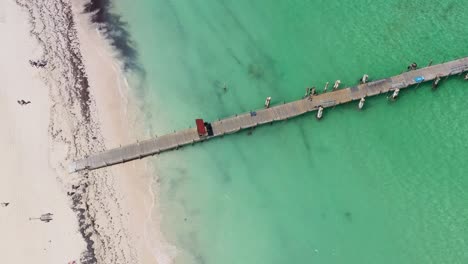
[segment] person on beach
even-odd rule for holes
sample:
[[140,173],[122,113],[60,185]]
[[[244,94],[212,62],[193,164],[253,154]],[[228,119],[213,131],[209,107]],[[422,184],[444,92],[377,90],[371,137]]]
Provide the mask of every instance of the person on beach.
[[47,61],[45,60],[39,60],[37,61],[29,60],[29,63],[32,65],[30,66],[42,68],[46,66],[47,65]]
[[20,100],[16,101],[19,103],[17,104],[23,105],[21,106],[26,105],[31,103],[31,101]]

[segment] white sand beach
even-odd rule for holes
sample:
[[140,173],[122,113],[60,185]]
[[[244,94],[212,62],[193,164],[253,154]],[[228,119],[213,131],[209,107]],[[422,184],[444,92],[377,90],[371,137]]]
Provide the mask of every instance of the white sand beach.
[[[138,119],[138,104],[132,96],[123,76],[120,65],[109,45],[90,22],[87,15],[81,14],[82,1],[26,0],[5,0],[0,2],[0,31],[2,38],[0,45],[0,75],[3,81],[0,89],[0,183],[0,263],[108,263],[170,263],[175,250],[165,244],[159,228],[158,216],[154,215],[155,198],[151,190],[152,183],[151,166],[145,161],[139,161],[97,171],[68,174],[67,167],[70,161],[93,152],[131,142],[144,136],[142,121]],[[33,218],[47,213],[53,214],[50,223]],[[30,101],[27,105],[18,100]]]

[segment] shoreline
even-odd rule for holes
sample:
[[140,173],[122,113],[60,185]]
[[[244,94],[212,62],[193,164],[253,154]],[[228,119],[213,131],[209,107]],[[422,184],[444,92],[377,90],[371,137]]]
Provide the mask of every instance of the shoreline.
[[[48,205],[53,201],[61,205],[49,205],[50,211],[57,217],[49,223],[36,223],[37,229],[49,236],[46,228],[58,228],[66,230],[55,235],[51,241],[62,241],[50,246],[48,253],[23,255],[19,253],[39,245],[35,242],[42,237],[26,232],[22,241],[17,241],[19,252],[13,250],[2,255],[13,264],[23,257],[20,263],[67,263],[71,261],[82,263],[171,263],[175,249],[164,242],[162,233],[159,229],[159,216],[153,211],[157,205],[157,196],[152,191],[153,184],[152,165],[146,160],[96,172],[68,174],[67,166],[70,161],[96,151],[133,141],[144,134],[138,101],[133,95],[123,74],[124,63],[119,60],[116,52],[91,20],[90,15],[82,12],[85,1],[77,0],[59,2],[51,0],[8,0],[6,21],[11,12],[23,13],[9,24],[11,31],[15,33],[10,44],[13,49],[15,41],[19,43],[28,40],[28,46],[18,50],[22,56],[10,56],[9,64],[19,65],[6,90],[1,89],[2,97],[7,99],[5,112],[14,117],[7,120],[6,125],[13,127],[4,132],[7,139],[13,135],[14,140],[0,141],[2,147],[25,145],[12,159],[12,165],[0,170],[1,175],[10,175],[23,170],[24,162],[31,161],[30,169],[42,177],[49,174],[48,180],[38,178],[42,189],[29,191],[21,197],[27,203],[43,202]],[[21,205],[9,196],[21,190],[30,179],[31,174],[24,174],[23,184],[13,177],[0,177],[11,190],[0,196],[0,201],[11,200],[11,204],[5,208],[0,207],[0,217],[7,213],[10,225],[24,217]],[[14,99],[23,86],[30,97],[31,105],[19,107]],[[36,59],[46,61],[46,65],[32,68],[26,59],[35,54]],[[40,117],[32,121],[29,116],[10,113],[18,109],[33,111]],[[12,240],[15,232],[19,232],[15,226],[7,235],[5,240]],[[38,159],[34,153],[27,153],[30,148],[40,150],[42,158]],[[9,241],[1,247],[9,249],[16,246]],[[24,118],[20,126],[13,126],[19,118]],[[46,169],[42,169],[44,158],[48,160]],[[62,215],[67,215],[66,222],[58,218]],[[34,128],[30,123],[38,123]],[[21,83],[16,82],[21,77]],[[26,227],[31,228],[26,221]]]
[[[92,83],[91,89],[95,99],[103,135],[105,136],[104,143],[107,148],[127,144],[145,136],[144,117],[141,107],[142,103],[132,91],[125,76],[124,69],[136,63],[125,61],[125,58],[115,59],[121,55],[113,46],[108,38],[104,36],[100,29],[101,26],[92,21],[90,13],[81,13],[83,1],[74,1],[74,15],[77,19],[78,33],[81,44],[86,69],[90,71],[89,76]],[[148,160],[134,163],[106,170],[116,179],[116,185],[120,194],[125,195],[123,202],[124,212],[131,212],[127,219],[126,229],[133,235],[132,242],[136,243],[139,251],[137,255],[142,257],[141,263],[154,263],[156,259],[158,263],[171,263],[175,253],[175,248],[167,244],[161,231],[154,226],[160,226],[160,216],[155,214],[157,205],[156,195],[153,191],[154,183],[154,168]],[[101,87],[109,87],[109,90],[101,89]],[[136,71],[142,70],[137,67]],[[106,65],[107,69],[102,68]]]

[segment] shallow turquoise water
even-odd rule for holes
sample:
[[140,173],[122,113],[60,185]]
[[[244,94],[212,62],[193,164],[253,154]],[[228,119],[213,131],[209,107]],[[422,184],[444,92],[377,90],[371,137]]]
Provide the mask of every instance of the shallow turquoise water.
[[[444,81],[439,90],[431,91],[428,84],[402,92],[398,102],[390,103],[382,96],[366,100],[366,111],[357,111],[354,103],[328,110],[320,123],[311,115],[256,129],[251,136],[244,132],[152,158],[158,167],[154,177],[160,178],[163,227],[170,241],[183,251],[176,263],[468,263],[467,194],[468,179],[467,146],[468,110],[465,106],[468,95],[468,84],[457,77]],[[376,79],[398,74],[414,61],[422,65],[466,56],[467,27],[463,25],[468,15],[460,1],[291,1],[273,4],[269,1],[181,1],[147,0],[134,3],[116,0],[116,10],[127,22],[140,54],[140,61],[146,71],[145,85],[136,92],[144,98],[149,130],[154,134],[161,134],[192,125],[198,116],[210,120],[262,107],[265,97],[273,96],[273,104],[299,99],[309,86],[323,87],[325,82],[341,79],[344,84],[353,85],[364,72]],[[224,82],[228,87],[227,93],[223,91]]]

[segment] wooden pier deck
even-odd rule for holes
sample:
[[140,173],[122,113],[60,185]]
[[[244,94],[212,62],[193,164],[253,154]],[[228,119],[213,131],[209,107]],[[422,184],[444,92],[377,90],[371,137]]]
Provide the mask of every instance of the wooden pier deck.
[[424,76],[424,82],[432,81],[438,76],[442,78],[462,73],[468,71],[468,57],[415,70],[405,72],[392,77],[333,91],[328,92],[313,96],[311,101],[307,98],[258,110],[252,113],[245,113],[212,122],[213,136],[200,138],[196,127],[183,130],[133,144],[109,150],[89,156],[71,163],[68,171],[73,172],[84,170],[91,170],[126,162],[157,154],[216,137],[237,132],[246,129],[299,116],[316,110],[321,106],[325,108],[347,103],[362,98],[373,96],[395,90],[409,87],[417,83],[415,77]]

